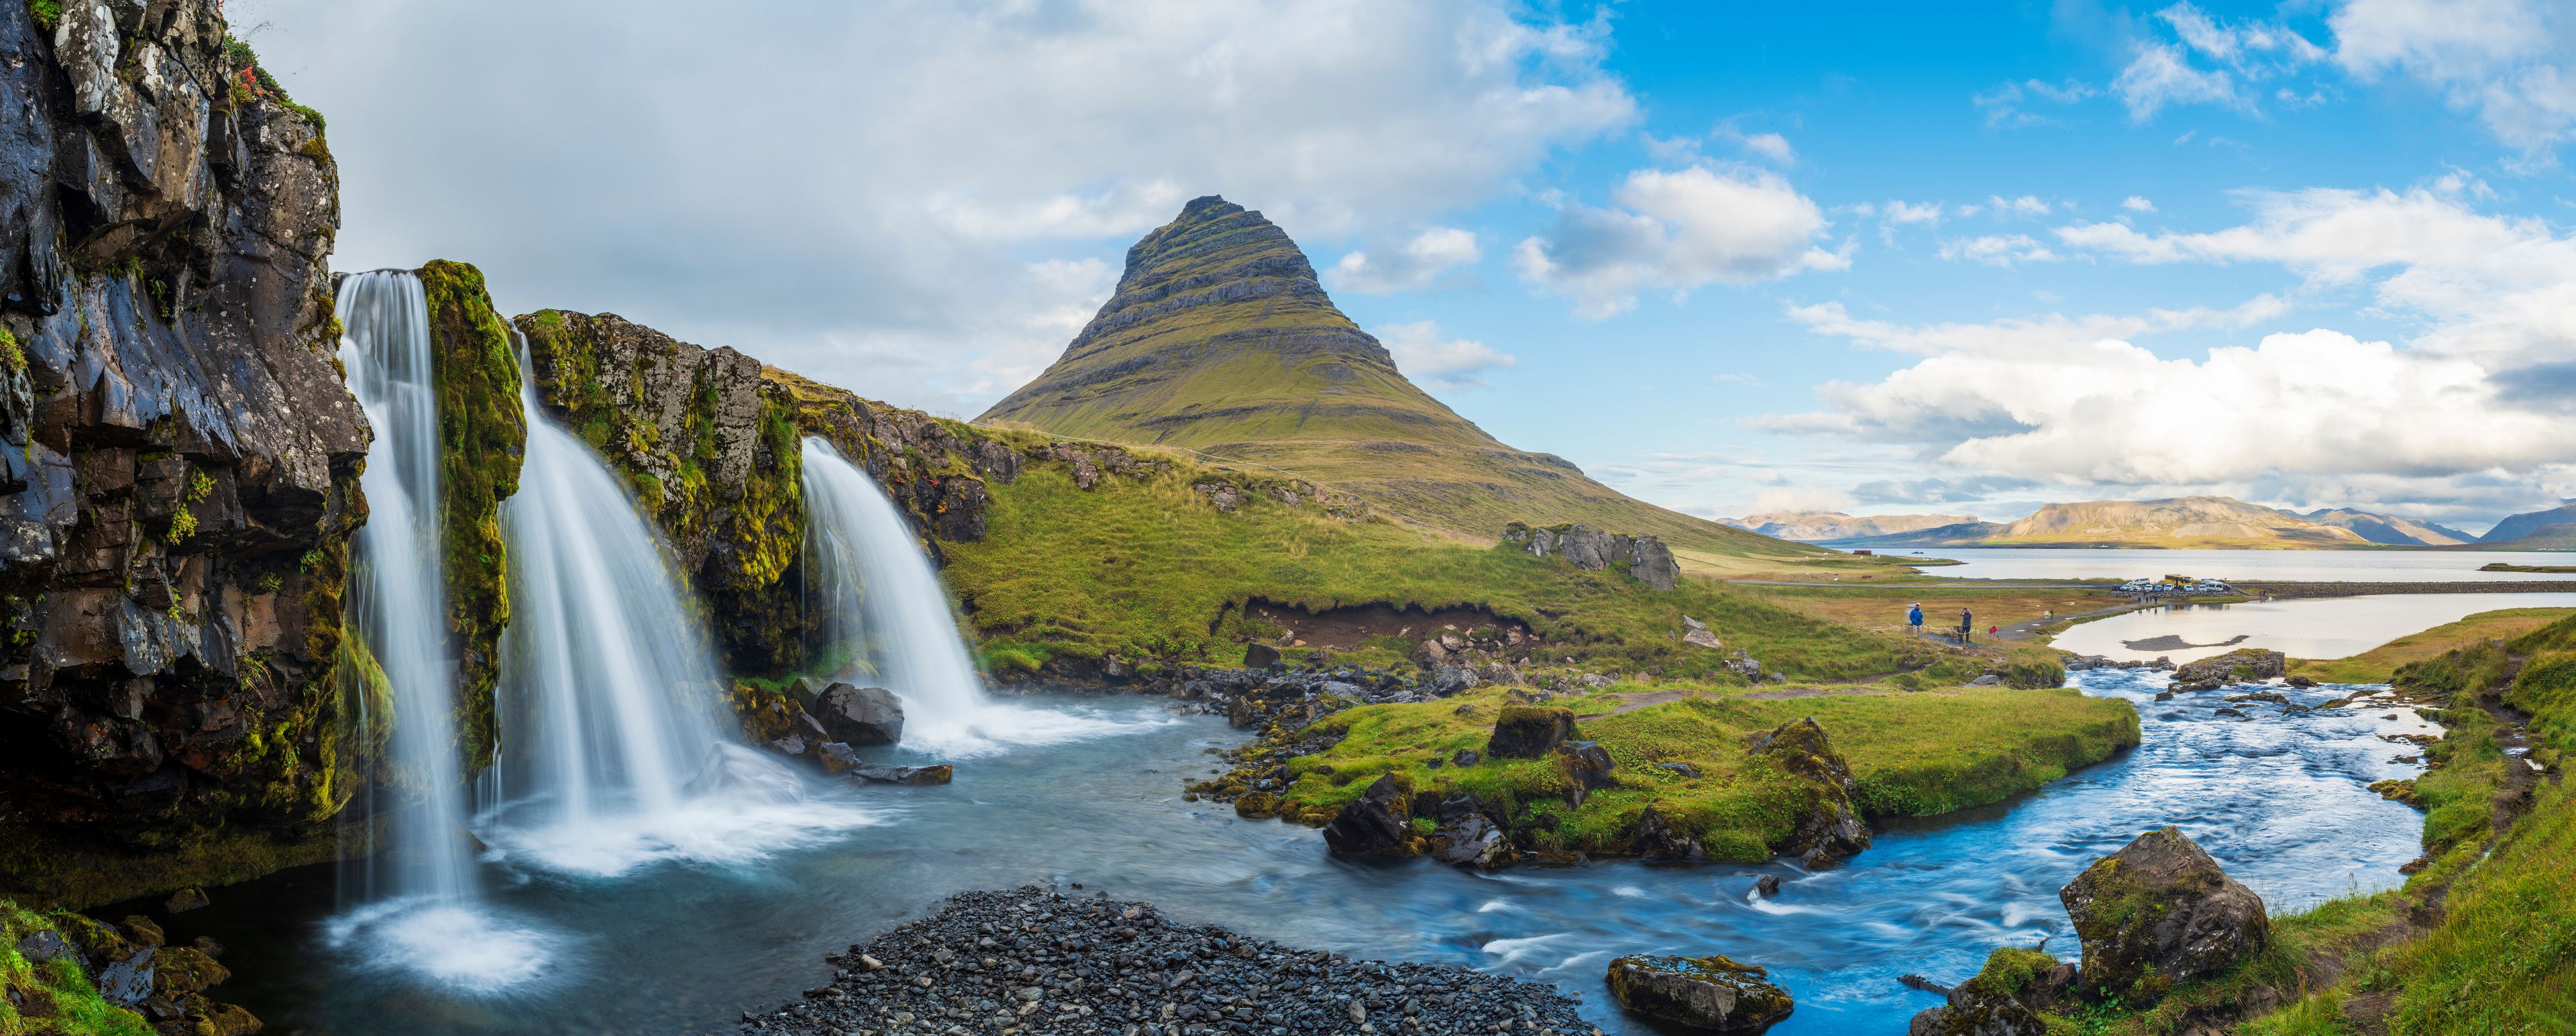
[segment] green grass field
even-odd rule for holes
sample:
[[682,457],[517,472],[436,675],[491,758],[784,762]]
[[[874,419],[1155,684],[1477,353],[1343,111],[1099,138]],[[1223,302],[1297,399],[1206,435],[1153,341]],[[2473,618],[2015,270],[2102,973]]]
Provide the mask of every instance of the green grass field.
[[[1240,638],[1260,632],[1241,626],[1240,608],[1252,598],[1314,610],[1381,602],[1401,606],[1473,606],[1525,623],[1547,641],[1539,659],[1547,664],[1662,672],[1666,678],[1743,682],[1721,671],[1725,654],[1741,648],[1772,668],[1802,679],[1853,680],[1934,666],[1944,659],[1937,646],[1852,629],[1710,581],[1686,578],[1676,591],[1651,590],[1617,570],[1585,573],[1558,559],[1466,544],[1389,521],[1333,518],[1309,499],[1294,507],[1258,493],[1231,513],[1219,510],[1191,486],[1208,475],[1185,465],[1146,477],[1107,476],[1092,491],[1078,489],[1062,464],[1034,464],[1011,484],[991,484],[984,541],[947,545],[947,578],[997,669],[1032,668],[1060,654],[1233,663],[1241,657]],[[1680,643],[1684,614],[1708,624],[1727,645],[1719,652]],[[1371,662],[1396,661],[1396,645],[1386,645]],[[1966,679],[1983,668],[1952,666]]]
[[2519,608],[2477,613],[2454,622],[2404,636],[2362,654],[2334,660],[2293,660],[2289,673],[2331,683],[2386,683],[2402,665],[2438,659],[2449,651],[2520,636],[2576,613],[2566,608]]
[[[1497,688],[1438,701],[1361,707],[1327,717],[1312,728],[1346,734],[1332,749],[1294,760],[1282,814],[1319,822],[1354,799],[1381,774],[1396,773],[1419,790],[1474,792],[1556,818],[1556,829],[1541,841],[1548,848],[1611,852],[1649,805],[1724,860],[1765,861],[1803,813],[1809,793],[1801,783],[1749,760],[1745,746],[1756,736],[1803,717],[1815,718],[1860,781],[1860,807],[1874,815],[1923,816],[1994,802],[2028,791],[2138,742],[2137,713],[2124,701],[2087,697],[2072,689],[1973,688],[1915,693],[1891,689],[1770,699],[1732,692],[1672,692],[1683,696],[1617,714],[1636,695],[1658,694],[1654,686],[1624,685],[1560,702],[1578,713],[1578,738],[1598,741],[1614,759],[1620,786],[1592,793],[1580,809],[1566,807],[1567,779],[1555,760],[1486,760],[1473,767],[1433,766],[1461,749],[1483,751],[1501,708],[1513,699]],[[1663,763],[1687,763],[1698,776],[1659,767]]]

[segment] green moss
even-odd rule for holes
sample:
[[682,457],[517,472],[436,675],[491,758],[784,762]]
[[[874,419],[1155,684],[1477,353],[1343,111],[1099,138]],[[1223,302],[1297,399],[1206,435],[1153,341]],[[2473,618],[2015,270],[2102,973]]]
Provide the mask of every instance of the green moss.
[[105,1001],[80,968],[68,958],[39,964],[26,959],[16,948],[19,941],[44,931],[64,932],[67,923],[87,920],[64,913],[40,914],[0,898],[0,991],[0,1036],[34,1036],[57,1033],[90,1036],[151,1036],[155,1031],[139,1013]]
[[51,32],[59,25],[63,12],[59,0],[27,0],[27,8],[35,24],[44,31]]
[[5,328],[0,328],[0,375],[12,375],[25,371],[28,367],[28,362],[21,345],[12,333]]
[[467,774],[489,766],[497,749],[493,696],[498,673],[498,638],[510,619],[506,550],[498,520],[501,501],[516,492],[526,437],[516,353],[506,325],[494,311],[481,272],[468,264],[439,260],[419,270],[431,325],[433,373],[437,385],[442,461],[441,480],[449,629],[461,670],[456,723]]
[[1993,951],[1978,974],[1964,984],[1981,993],[2003,996],[2015,996],[2028,987],[2033,979],[2057,967],[2060,961],[2055,957],[2041,951],[2013,948],[2000,948]]

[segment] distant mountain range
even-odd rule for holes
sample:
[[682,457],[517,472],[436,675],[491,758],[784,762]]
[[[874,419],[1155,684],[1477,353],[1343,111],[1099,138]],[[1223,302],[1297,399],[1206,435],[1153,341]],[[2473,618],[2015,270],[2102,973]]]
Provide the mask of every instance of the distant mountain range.
[[2476,541],[2480,547],[2517,547],[2527,549],[2576,549],[2576,500],[2569,500],[2554,508],[2509,516]]
[[[2327,549],[2378,546],[2453,547],[2490,544],[2495,534],[2483,539],[2435,523],[2348,508],[2318,510],[2302,514],[2213,495],[2142,501],[2101,501],[2048,504],[2027,518],[2005,524],[1936,514],[1859,518],[1833,513],[1758,515],[1730,523],[1784,538],[1855,548],[1995,546],[2093,546],[2163,548]],[[2576,539],[2576,501],[2557,510],[2508,519],[2499,531],[2516,522]],[[1885,531],[1866,531],[1873,522]]]
[[1976,517],[1967,515],[1903,515],[1858,517],[1838,512],[1774,512],[1718,520],[1726,524],[1776,538],[1800,542],[1818,543],[1908,533],[1930,528],[1977,522]]

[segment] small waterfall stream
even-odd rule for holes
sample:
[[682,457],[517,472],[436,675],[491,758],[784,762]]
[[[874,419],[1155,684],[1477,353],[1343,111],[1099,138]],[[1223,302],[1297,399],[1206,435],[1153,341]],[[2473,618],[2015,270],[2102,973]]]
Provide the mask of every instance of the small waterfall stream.
[[488,811],[485,831],[504,858],[579,875],[610,876],[659,860],[740,862],[870,821],[869,814],[842,804],[807,797],[802,777],[775,758],[734,743],[718,714],[721,686],[705,632],[691,613],[660,542],[623,484],[591,449],[539,406],[532,378],[522,381],[527,440],[519,491],[503,504],[504,536],[510,551],[513,620],[503,639],[502,728],[510,749],[502,784],[514,798]]
[[828,633],[833,643],[856,647],[856,659],[840,678],[860,683],[877,683],[896,693],[905,705],[904,745],[951,758],[990,754],[1015,745],[1053,744],[1136,728],[1134,722],[1114,722],[1095,715],[1026,707],[990,701],[951,609],[947,594],[908,522],[875,481],[820,437],[806,437],[802,449],[802,484],[808,512],[808,559],[816,571],[807,591],[830,603]]
[[[375,434],[360,482],[371,513],[355,536],[344,627],[375,662],[375,671],[354,674],[359,725],[391,727],[378,779],[366,781],[370,802],[388,813],[389,846],[372,845],[352,863],[355,906],[333,921],[333,940],[368,939],[386,960],[462,986],[500,986],[525,977],[543,965],[536,937],[493,926],[474,867],[453,718],[456,666],[446,643],[440,515],[440,439],[428,321],[421,282],[406,270],[354,274],[342,285],[334,308],[347,332],[340,350],[349,383]],[[398,789],[402,803],[374,803],[377,787]]]

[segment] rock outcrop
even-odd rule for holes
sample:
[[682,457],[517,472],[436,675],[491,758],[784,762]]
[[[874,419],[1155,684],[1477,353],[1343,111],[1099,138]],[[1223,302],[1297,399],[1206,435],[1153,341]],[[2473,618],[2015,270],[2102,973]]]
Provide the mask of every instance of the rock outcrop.
[[854,746],[898,744],[905,722],[901,701],[887,689],[835,683],[818,696],[808,710],[828,736],[839,742]]
[[1656,590],[1672,590],[1677,586],[1681,571],[1669,548],[1655,535],[1634,536],[1606,533],[1578,524],[1539,528],[1513,523],[1504,530],[1500,543],[1541,558],[1560,556],[1579,570],[1600,571],[1619,565],[1630,577]]
[[2226,874],[2208,854],[2175,827],[2165,827],[2142,835],[2111,856],[2096,862],[2059,893],[2084,947],[2079,987],[2089,996],[2117,996],[2131,1004],[2151,1003],[2175,984],[2219,974],[2264,946],[2270,931],[2262,899]]
[[1800,857],[1811,865],[1841,860],[1868,847],[1872,836],[1856,805],[1860,789],[1846,761],[1831,745],[1824,730],[1811,717],[1787,723],[1756,740],[1751,747],[1751,759],[1795,780],[1804,799],[1791,832],[1772,848],[1779,853]]
[[1574,715],[1570,709],[1560,707],[1509,705],[1502,708],[1484,753],[1489,758],[1543,759],[1553,754],[1573,736],[1575,729]]
[[2049,1030],[2040,1012],[2070,998],[2078,969],[2038,951],[2000,948],[1992,953],[1979,975],[1946,992],[1946,1004],[1921,1011],[1910,1021],[1909,1036],[2043,1036]]
[[2250,648],[2237,650],[2184,664],[2175,670],[2171,688],[2182,693],[2211,690],[2231,684],[2264,681],[2282,676],[2286,669],[2286,656],[2280,651]]
[[458,662],[456,729],[466,774],[477,773],[494,762],[500,747],[495,696],[499,671],[499,640],[510,619],[508,549],[500,529],[500,504],[516,492],[527,440],[519,364],[508,329],[494,309],[481,271],[467,264],[444,260],[430,262],[418,271],[429,322],[433,379],[437,386],[441,455],[440,488],[450,656]]
[[1614,959],[1607,968],[1606,981],[1615,998],[1627,1010],[1664,1022],[1717,1033],[1750,1034],[1762,1032],[1791,1014],[1795,1003],[1785,990],[1769,981],[1764,968],[1739,963],[1725,956],[1689,957],[1632,955]]
[[1416,855],[1420,849],[1411,827],[1411,790],[1392,773],[1381,776],[1364,791],[1361,797],[1343,808],[1323,830],[1323,836],[1332,851],[1349,855],[1391,857]]
[[214,0],[139,3],[63,0],[55,24],[39,27],[25,3],[0,8],[0,317],[0,691],[0,876],[42,898],[81,904],[234,879],[335,853],[328,823],[355,787],[351,766],[362,746],[336,743],[341,599],[349,533],[364,516],[356,476],[368,445],[367,424],[336,370],[327,265],[338,223],[337,178],[318,115],[294,105],[226,30]]

